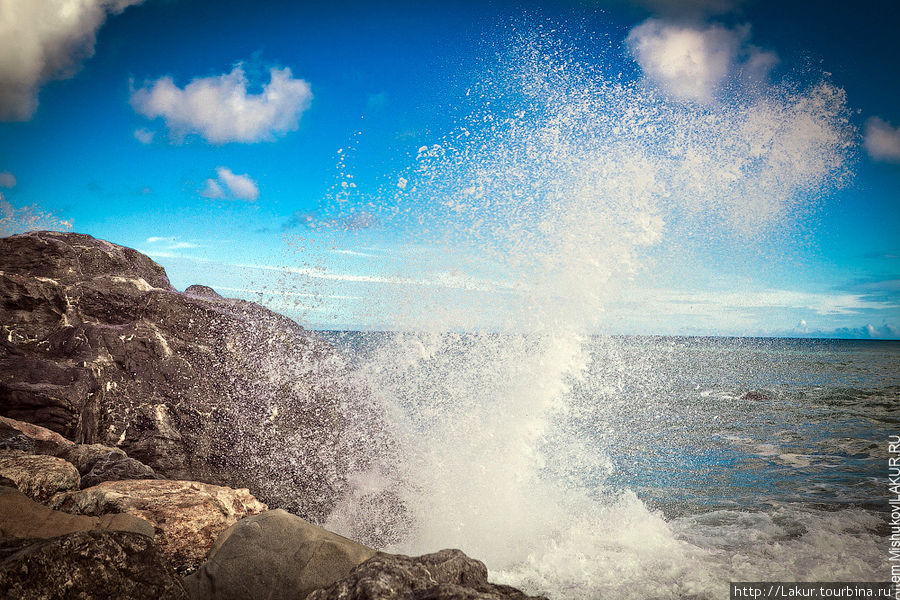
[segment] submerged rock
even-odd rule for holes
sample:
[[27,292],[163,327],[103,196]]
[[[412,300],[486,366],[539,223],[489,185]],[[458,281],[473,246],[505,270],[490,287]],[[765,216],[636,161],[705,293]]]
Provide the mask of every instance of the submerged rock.
[[195,573],[185,578],[185,586],[194,600],[287,600],[306,597],[313,590],[327,586],[347,576],[354,567],[375,555],[375,550],[311,524],[282,510],[273,510],[241,520],[219,536],[209,556],[209,560]]
[[35,500],[42,502],[51,498],[54,494],[80,488],[80,477],[78,471],[72,464],[64,460],[53,456],[28,454],[18,450],[0,450],[0,476],[10,479],[14,482],[18,490]]
[[21,600],[31,599],[110,598],[125,598],[135,600],[186,600],[187,596],[179,579],[155,547],[151,538],[135,533],[120,531],[84,531],[46,539],[28,539],[0,538],[0,599]]
[[0,537],[31,538],[47,538],[71,533],[98,529],[124,531],[141,534],[154,538],[154,528],[150,523],[136,516],[125,514],[107,514],[99,517],[75,515],[51,509],[30,499],[23,494],[12,489],[0,487]]
[[236,489],[188,481],[146,480],[107,481],[94,487],[55,496],[50,503],[51,508],[75,514],[98,516],[109,513],[125,513],[145,519],[155,527],[158,546],[179,572],[191,572],[203,561],[219,534],[244,517],[264,512],[267,507],[251,495],[247,489]]
[[35,232],[0,239],[0,414],[41,425],[78,443],[115,446],[164,477],[251,488],[264,500],[315,520],[323,518],[343,491],[345,474],[363,466],[378,450],[379,442],[364,392],[351,382],[346,366],[330,345],[287,318],[250,302],[222,298],[208,287],[193,286],[181,294],[171,286],[162,267],[134,250],[78,233]]
[[530,596],[513,587],[490,583],[487,578],[487,570],[483,563],[468,557],[459,550],[443,550],[436,553],[413,557],[399,555],[379,554],[359,566],[346,578],[327,588],[312,592],[305,600],[390,600],[401,599],[456,600],[546,600],[546,598]]

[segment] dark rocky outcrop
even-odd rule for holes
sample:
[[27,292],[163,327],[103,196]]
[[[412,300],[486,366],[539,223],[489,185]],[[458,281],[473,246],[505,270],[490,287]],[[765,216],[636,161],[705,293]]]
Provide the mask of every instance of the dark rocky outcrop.
[[133,600],[187,600],[186,594],[180,580],[155,547],[151,538],[136,533],[120,531],[97,530],[80,532],[44,539],[0,538],[0,599],[19,600],[66,600],[74,598],[127,598]]
[[[81,234],[36,232],[0,239],[0,414],[46,427],[77,443],[115,446],[164,477],[251,488],[261,499],[317,521],[327,513],[341,489],[344,475],[377,452],[378,442],[364,395],[351,383],[345,366],[330,345],[287,318],[253,303],[223,298],[207,287],[193,285],[185,294],[174,290],[161,267],[139,252]],[[120,469],[107,464],[97,479]]]
[[394,600],[399,599],[424,600],[534,600],[547,598],[529,596],[517,589],[509,586],[490,583],[487,578],[487,570],[483,563],[468,557],[459,550],[443,550],[438,552],[417,557],[385,554],[379,554],[359,566],[346,578],[327,588],[312,592],[305,600]]
[[180,573],[192,572],[205,559],[218,535],[243,518],[263,512],[267,507],[251,495],[247,489],[236,489],[189,481],[149,480],[108,481],[90,488],[56,495],[48,504],[53,508],[75,514],[99,516],[112,513],[125,513],[144,519],[153,525],[160,550]]
[[347,576],[354,567],[375,555],[375,550],[311,524],[282,510],[274,510],[243,519],[220,535],[209,555],[209,560],[195,573],[185,578],[185,586],[194,600],[288,600],[305,597],[313,590],[327,586]]

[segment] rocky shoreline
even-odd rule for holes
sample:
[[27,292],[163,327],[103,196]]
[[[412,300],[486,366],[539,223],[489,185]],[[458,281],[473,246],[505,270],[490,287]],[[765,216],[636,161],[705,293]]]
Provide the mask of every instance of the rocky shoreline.
[[515,588],[489,583],[485,566],[454,549],[414,558],[384,553],[317,527],[346,490],[346,478],[387,446],[365,389],[353,381],[341,356],[329,344],[287,318],[249,302],[223,298],[203,285],[175,291],[161,266],[134,250],[76,233],[33,232],[0,240],[0,598],[381,599],[531,599]]

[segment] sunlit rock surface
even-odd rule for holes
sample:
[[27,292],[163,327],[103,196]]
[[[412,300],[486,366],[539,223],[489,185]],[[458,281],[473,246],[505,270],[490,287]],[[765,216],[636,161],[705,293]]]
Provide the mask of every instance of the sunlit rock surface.
[[376,445],[364,393],[350,382],[345,365],[330,345],[287,318],[250,302],[222,298],[208,287],[192,286],[186,294],[172,288],[162,267],[136,251],[81,234],[36,232],[0,239],[0,414],[46,427],[78,443],[113,445],[166,478],[197,480],[237,487],[248,487],[265,502],[294,511],[314,521],[324,517],[343,488],[345,474],[373,455]]
[[87,489],[56,495],[49,504],[52,508],[75,514],[98,516],[111,513],[126,513],[146,520],[155,527],[157,541],[163,554],[181,572],[191,572],[205,559],[217,536],[244,517],[254,515],[266,510],[266,505],[260,502],[245,489],[236,489],[188,481],[128,480],[106,482]]

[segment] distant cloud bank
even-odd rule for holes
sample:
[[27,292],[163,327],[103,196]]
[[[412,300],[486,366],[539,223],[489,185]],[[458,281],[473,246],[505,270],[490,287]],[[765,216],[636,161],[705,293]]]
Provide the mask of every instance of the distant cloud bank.
[[71,78],[80,68],[82,62],[93,55],[97,32],[110,14],[118,14],[129,6],[140,4],[142,0],[0,0],[0,37],[4,49],[0,56],[0,121],[26,121],[32,117],[37,108],[39,88],[50,80]]
[[227,74],[194,79],[183,88],[178,88],[171,77],[163,77],[131,92],[131,104],[138,113],[151,119],[162,118],[173,135],[178,139],[195,133],[213,144],[223,144],[231,142],[252,143],[274,139],[296,129],[302,114],[310,105],[312,98],[311,86],[305,80],[294,78],[289,68],[270,68],[270,79],[259,94],[248,93],[249,81],[242,66],[238,64]]
[[878,117],[874,117],[867,120],[865,131],[864,146],[870,157],[876,160],[888,162],[900,163],[900,127],[895,127]]

